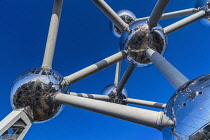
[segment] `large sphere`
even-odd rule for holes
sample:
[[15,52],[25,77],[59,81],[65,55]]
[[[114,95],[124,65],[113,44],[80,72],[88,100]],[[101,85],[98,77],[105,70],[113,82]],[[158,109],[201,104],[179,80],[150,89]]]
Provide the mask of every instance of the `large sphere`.
[[56,92],[60,91],[64,93],[68,93],[68,88],[60,85],[60,84],[63,79],[63,77],[57,72],[51,69],[50,70],[41,68],[37,68],[28,71],[19,76],[14,83],[14,84],[11,90],[11,100],[13,108],[16,109],[28,107],[30,107],[30,108],[32,112],[32,117],[35,123],[36,122],[42,122],[48,120],[52,118],[58,113],[61,108],[61,105],[53,102],[51,98]]
[[[133,22],[134,22],[136,18],[135,14],[128,10],[121,10],[117,12],[117,13],[122,20],[129,25]],[[122,33],[111,21],[110,28],[111,30],[116,37],[120,37],[122,34]]]
[[[210,0],[197,0],[196,5],[195,3],[195,8],[198,8],[204,10],[208,10],[206,11],[210,10]],[[205,18],[201,19],[201,23],[205,25],[210,26],[210,14]]]
[[[140,67],[147,66],[151,64],[151,62],[146,56],[145,51],[145,47],[147,47],[149,45],[154,48],[161,54],[163,54],[167,45],[167,38],[164,33],[162,28],[159,24],[157,27],[153,28],[153,30],[151,33],[149,29],[149,27],[146,21],[136,21],[130,25],[130,32],[124,32],[121,37],[120,44],[122,50],[123,48],[129,52],[129,53],[127,58],[129,62],[133,63],[135,65]],[[150,39],[150,45],[148,42]]]
[[163,136],[165,140],[206,140],[210,139],[210,74],[206,75],[202,76],[191,81],[190,81],[178,89],[176,93],[173,95],[167,104],[165,111],[166,116],[168,117],[176,123],[173,127],[167,127],[163,129]]

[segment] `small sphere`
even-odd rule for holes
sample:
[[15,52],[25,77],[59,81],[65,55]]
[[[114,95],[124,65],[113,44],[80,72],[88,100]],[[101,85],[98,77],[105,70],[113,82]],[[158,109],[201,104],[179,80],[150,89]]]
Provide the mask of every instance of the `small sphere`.
[[[197,0],[196,5],[195,3],[195,8],[197,8],[208,11],[210,10],[210,0]],[[200,20],[202,24],[207,25],[205,26],[210,26],[210,14],[207,16],[205,16],[207,17]]]
[[207,74],[202,76],[188,82],[179,88],[174,95],[170,98],[169,102],[168,102],[164,112],[166,116],[173,120],[175,124],[171,127],[167,127],[162,130],[164,139],[177,140],[177,139],[184,140],[200,140],[209,139],[210,137],[210,82],[210,74]]
[[124,32],[121,37],[120,41],[120,45],[121,49],[129,50],[128,51],[129,53],[127,58],[129,62],[139,67],[142,67],[147,66],[151,64],[151,62],[147,57],[145,53],[145,48],[149,46],[150,47],[154,48],[158,52],[161,54],[163,54],[167,45],[167,38],[165,34],[164,33],[163,28],[159,25],[158,24],[156,28],[155,26],[151,32],[150,32],[148,23],[145,21],[135,21],[129,26],[130,28],[130,32]]
[[[124,10],[126,9],[122,10],[121,10],[117,12],[117,13],[122,20],[129,25],[133,22],[135,21],[136,17],[134,13],[128,10]],[[122,33],[111,21],[110,26],[110,28],[113,33],[116,37],[120,37],[122,34]]]
[[102,90],[101,94],[104,95],[108,95],[110,98],[110,102],[116,103],[119,104],[126,104],[124,101],[125,97],[126,99],[128,95],[126,90],[124,87],[122,91],[122,96],[118,96],[116,92],[115,93],[115,89],[118,87],[114,84],[111,84],[107,86]]
[[46,121],[56,116],[61,108],[62,107],[61,105],[54,102],[53,102],[51,97],[57,93],[59,91],[63,93],[68,93],[68,87],[62,86],[59,84],[62,82],[63,78],[59,73],[54,70],[50,69],[37,68],[28,71],[22,74],[17,78],[12,87],[11,92],[11,102],[14,109],[24,108],[28,107],[31,109],[32,113],[32,117],[34,122],[41,122]]

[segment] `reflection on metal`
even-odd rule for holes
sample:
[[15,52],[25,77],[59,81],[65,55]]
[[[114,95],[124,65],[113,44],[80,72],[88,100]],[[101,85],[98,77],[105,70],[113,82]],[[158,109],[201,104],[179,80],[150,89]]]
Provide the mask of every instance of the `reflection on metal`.
[[168,127],[164,129],[163,130],[163,137],[167,140],[175,140],[179,139],[188,140],[188,139],[193,140],[208,140],[210,135],[209,123],[210,117],[210,107],[209,109],[210,103],[210,74],[209,74],[202,76],[190,81],[179,88],[177,91],[171,98],[167,104],[165,111],[166,116],[173,120],[174,120],[175,123],[173,127]]
[[115,103],[122,104],[126,104],[124,100],[125,99],[127,98],[127,92],[125,88],[124,87],[121,93],[121,96],[118,96],[116,92],[116,90],[117,86],[115,84],[111,84],[107,86],[102,90],[101,94],[104,95],[108,95],[109,97],[109,101]]
[[[134,13],[128,10],[121,10],[117,12],[118,15],[125,23],[129,25],[133,22],[135,21],[136,17]],[[122,35],[122,31],[114,25],[115,24],[111,22],[110,26],[112,27],[110,27],[113,33],[116,37],[120,37]]]
[[48,120],[54,117],[59,111],[61,107],[61,105],[52,102],[50,97],[53,96],[56,92],[60,91],[64,93],[68,93],[68,88],[64,87],[66,86],[61,86],[60,83],[63,79],[63,77],[57,72],[51,69],[36,68],[28,71],[19,76],[14,83],[14,84],[11,91],[11,101],[14,109],[24,108],[29,106],[31,108],[33,115],[32,115],[35,122],[39,122]]
[[130,32],[124,32],[121,37],[120,44],[121,44],[121,48],[127,49],[129,53],[127,58],[129,62],[133,63],[135,65],[141,67],[147,66],[151,64],[151,62],[146,56],[145,51],[145,47],[149,46],[148,45],[154,48],[161,54],[163,54],[167,45],[167,38],[164,33],[162,28],[159,24],[156,28],[155,26],[151,32],[150,33],[149,27],[146,21],[136,21],[130,25]]

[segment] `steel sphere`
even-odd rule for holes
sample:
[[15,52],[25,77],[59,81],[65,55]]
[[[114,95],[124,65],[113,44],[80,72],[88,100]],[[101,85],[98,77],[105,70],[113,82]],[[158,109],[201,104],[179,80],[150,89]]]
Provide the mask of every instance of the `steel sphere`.
[[[158,24],[156,28],[155,26],[151,32],[150,32],[148,23],[145,21],[136,21],[130,25],[130,32],[124,32],[121,37],[120,43],[121,49],[129,50],[128,51],[129,53],[127,58],[129,62],[139,67],[142,67],[147,66],[151,64],[151,62],[146,56],[145,51],[145,47],[149,46],[153,48],[158,52],[161,54],[163,54],[167,45],[167,38],[165,34],[164,33],[163,28],[159,25]],[[149,43],[150,41],[150,45]]]
[[[124,10],[126,9],[122,10],[121,10],[117,12],[117,13],[122,20],[129,25],[133,22],[135,21],[136,17],[134,13],[128,10]],[[116,37],[120,37],[122,34],[122,33],[111,21],[110,26],[110,28],[113,33]]]
[[167,127],[163,129],[163,136],[165,140],[205,140],[210,139],[210,74],[206,75],[202,76],[190,81],[184,85],[179,88],[176,92],[170,99],[165,109],[165,113],[167,117],[168,117],[176,123],[173,127]]
[[60,91],[64,93],[68,93],[68,88],[64,86],[59,85],[63,79],[63,77],[59,73],[54,70],[50,69],[37,68],[28,71],[22,74],[17,78],[12,87],[11,92],[11,102],[14,109],[24,108],[29,107],[32,113],[32,117],[34,122],[41,122],[46,121],[52,118],[57,115],[62,106],[52,101],[51,97],[56,94],[56,92]]
[[124,87],[122,91],[119,95],[116,90],[117,86],[115,84],[111,84],[107,86],[102,90],[101,94],[106,95],[110,96],[109,97],[109,102],[115,103],[117,104],[121,104],[125,105],[126,103],[124,99],[128,98],[127,97],[127,92],[125,88]]
[[[195,3],[195,8],[197,8],[208,11],[210,10],[210,0],[197,0],[196,5]],[[201,19],[201,23],[207,26],[210,26],[210,13],[207,17],[206,15],[206,18]]]
[[[109,84],[111,85],[108,85],[102,90],[101,94],[104,95],[108,95],[116,88],[118,87],[114,84]],[[128,94],[127,93],[127,92],[125,88],[122,90],[122,93],[126,98]]]

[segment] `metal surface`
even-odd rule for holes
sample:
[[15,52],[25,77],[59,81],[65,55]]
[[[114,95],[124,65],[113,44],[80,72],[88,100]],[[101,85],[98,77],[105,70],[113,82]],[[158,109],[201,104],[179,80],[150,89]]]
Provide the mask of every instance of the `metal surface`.
[[127,54],[127,51],[121,51],[107,58],[85,68],[79,71],[68,76],[64,77],[64,82],[63,80],[62,85],[70,85],[89,76],[95,73],[108,67],[113,64],[118,62],[126,58]]
[[170,34],[190,24],[205,17],[206,17],[207,13],[205,10],[202,10],[186,18],[175,23],[164,28],[164,33],[166,34]]
[[106,115],[117,118],[136,123],[154,128],[161,130],[164,127],[173,125],[173,122],[166,117],[164,116],[163,112],[159,112],[142,109],[123,105],[117,104],[101,101],[85,98],[83,98],[75,96],[67,95],[60,93],[58,93],[54,98],[55,102],[59,102],[58,103],[67,105],[72,106],[83,109]]
[[160,19],[163,13],[167,6],[170,1],[171,0],[158,0],[158,1],[155,6],[148,20],[150,31],[152,28],[157,26],[158,22]]
[[[135,21],[136,17],[134,13],[128,10],[121,10],[117,12],[118,16],[127,24],[130,25],[131,23]],[[120,37],[122,35],[122,31],[116,27],[114,23],[110,23],[112,24],[110,26],[111,30],[116,37]]]
[[[182,10],[166,13],[164,13],[160,18],[160,20],[168,19],[173,18],[184,16],[192,15],[193,14],[199,11],[197,8],[191,8],[189,9]],[[139,18],[135,20],[137,21],[147,20],[150,18],[148,17],[142,17],[144,18]]]
[[18,110],[14,110],[0,122],[0,138],[10,140],[22,140],[31,126],[32,125],[32,121],[30,117],[26,114],[24,109],[16,109]]
[[16,109],[24,108],[29,106],[33,112],[33,116],[34,122],[40,122],[48,120],[54,117],[59,111],[62,105],[53,103],[50,99],[56,92],[60,91],[66,93],[68,92],[68,88],[64,86],[60,86],[60,84],[63,79],[63,77],[57,72],[51,69],[51,70],[40,68],[36,68],[38,69],[33,69],[26,72],[19,76],[14,83],[14,84],[11,90],[11,100],[13,108]]
[[165,110],[165,114],[171,119],[174,120],[175,124],[174,127],[168,127],[164,129],[163,130],[163,135],[165,140],[175,140],[179,139],[186,140],[209,140],[210,138],[210,122],[209,124],[210,116],[210,107],[209,109],[210,103],[210,74],[207,74],[190,81],[184,85],[179,88],[171,98],[167,104],[167,106]]
[[162,56],[156,51],[152,50],[154,49],[149,48],[146,50],[146,54],[147,56],[154,64],[165,77],[171,84],[175,89],[177,89],[184,84],[189,81],[186,77],[171,64]]
[[139,67],[142,67],[147,66],[151,64],[151,61],[146,57],[145,52],[145,47],[147,47],[149,45],[155,48],[159,53],[163,54],[167,45],[167,38],[163,32],[163,30],[161,26],[159,25],[153,29],[150,33],[149,26],[146,21],[136,21],[130,25],[130,29],[131,31],[129,33],[125,32],[122,34],[120,42],[122,50],[123,48],[128,51],[128,56],[127,58],[129,62]]
[[113,22],[118,28],[121,32],[128,31],[129,31],[128,24],[125,23],[112,9],[104,0],[92,0],[99,9]]
[[46,46],[44,57],[42,65],[42,69],[43,68],[51,69],[52,68],[52,64],[53,60],[55,47],[57,38],[58,31],[60,19],[61,12],[62,10],[63,0],[55,0],[54,3],[54,5],[51,19],[48,35]]
[[155,108],[160,109],[164,109],[166,106],[166,104],[156,102],[141,100],[129,98],[126,98],[125,101],[127,104],[134,104],[144,106]]

